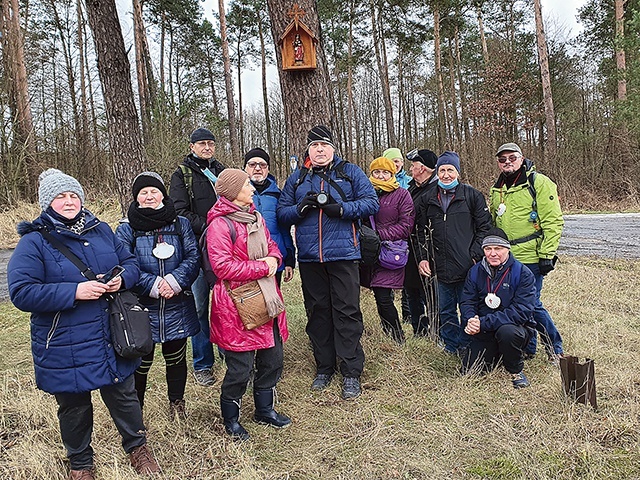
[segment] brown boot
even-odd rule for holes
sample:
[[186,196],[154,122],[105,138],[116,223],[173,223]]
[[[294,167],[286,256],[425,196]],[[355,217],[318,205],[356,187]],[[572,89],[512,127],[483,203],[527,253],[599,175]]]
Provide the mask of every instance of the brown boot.
[[186,421],[187,416],[185,400],[184,399],[180,399],[170,403],[169,408],[169,420],[173,421],[176,416],[179,421]]
[[152,453],[146,444],[133,449],[129,455],[131,464],[138,474],[152,474],[161,472],[160,468]]
[[92,467],[91,469],[75,470],[70,470],[68,480],[95,480],[95,471]]

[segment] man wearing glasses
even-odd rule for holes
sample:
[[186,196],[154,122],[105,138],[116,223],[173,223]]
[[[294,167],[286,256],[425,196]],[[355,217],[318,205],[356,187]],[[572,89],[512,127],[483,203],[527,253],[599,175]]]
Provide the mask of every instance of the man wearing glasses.
[[[190,152],[184,159],[182,163],[172,176],[170,186],[170,196],[173,200],[178,214],[189,219],[192,228],[198,240],[206,227],[207,213],[216,201],[217,197],[214,187],[218,176],[225,167],[213,158],[215,153],[215,138],[211,131],[205,128],[198,128],[191,133],[190,140]],[[191,287],[201,328],[201,332],[192,338],[194,376],[197,383],[203,386],[212,386],[216,383],[212,371],[214,360],[213,346],[209,339],[209,298],[210,290],[206,279],[201,268],[199,275]]]
[[263,217],[266,226],[272,238],[278,245],[284,260],[282,264],[278,269],[276,276],[279,286],[284,276],[284,282],[290,281],[293,276],[293,269],[295,265],[295,250],[289,229],[277,222],[277,204],[282,192],[278,187],[275,177],[269,173],[270,167],[270,157],[266,151],[261,148],[253,148],[244,155],[244,170],[248,174],[255,189],[253,200],[254,205]]
[[[536,300],[534,319],[550,361],[557,365],[563,353],[562,339],[551,317],[540,301],[543,277],[553,270],[557,259],[557,252],[564,222],[558,196],[556,184],[546,176],[537,172],[532,161],[524,158],[520,147],[514,143],[506,143],[499,148],[496,154],[498,166],[501,173],[490,192],[490,211],[495,225],[506,233],[509,239],[513,256],[528,267],[535,276],[536,290]],[[534,336],[525,350],[526,357],[531,358],[536,353],[536,340]]]

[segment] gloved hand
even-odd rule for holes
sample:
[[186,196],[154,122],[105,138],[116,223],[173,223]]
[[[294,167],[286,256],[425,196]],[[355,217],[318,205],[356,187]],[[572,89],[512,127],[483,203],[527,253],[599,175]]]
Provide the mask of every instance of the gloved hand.
[[540,275],[545,276],[555,268],[555,259],[539,259],[539,267]]
[[297,212],[299,216],[303,217],[309,213],[310,209],[315,209],[319,207],[317,200],[317,192],[309,191],[297,206]]
[[342,207],[340,204],[336,203],[330,203],[321,208],[323,209],[323,210],[327,216],[335,218],[339,218],[342,217],[343,211]]

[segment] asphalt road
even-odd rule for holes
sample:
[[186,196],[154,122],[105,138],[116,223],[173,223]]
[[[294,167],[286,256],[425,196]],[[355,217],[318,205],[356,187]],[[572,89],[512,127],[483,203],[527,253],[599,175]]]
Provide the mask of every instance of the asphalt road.
[[[611,258],[640,259],[640,213],[625,213],[623,214],[591,214],[565,215],[565,226],[562,236],[558,255],[589,256]],[[8,293],[6,276],[7,264],[13,250],[0,250],[0,300],[8,299]]]

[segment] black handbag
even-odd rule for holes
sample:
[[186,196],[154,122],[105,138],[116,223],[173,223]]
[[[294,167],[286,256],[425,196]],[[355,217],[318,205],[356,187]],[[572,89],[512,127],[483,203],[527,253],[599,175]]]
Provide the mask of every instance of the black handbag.
[[[137,296],[129,290],[122,290],[117,292],[107,294],[109,305],[109,318],[112,341],[116,353],[124,358],[131,359],[142,357],[150,353],[154,347],[148,309],[140,304]],[[97,280],[95,273],[60,241],[44,228],[39,231],[47,241],[69,259],[81,272],[88,280]]]
[[367,266],[372,266],[378,262],[381,246],[381,241],[376,231],[366,225],[362,224],[361,223],[359,231],[361,260],[361,263]]

